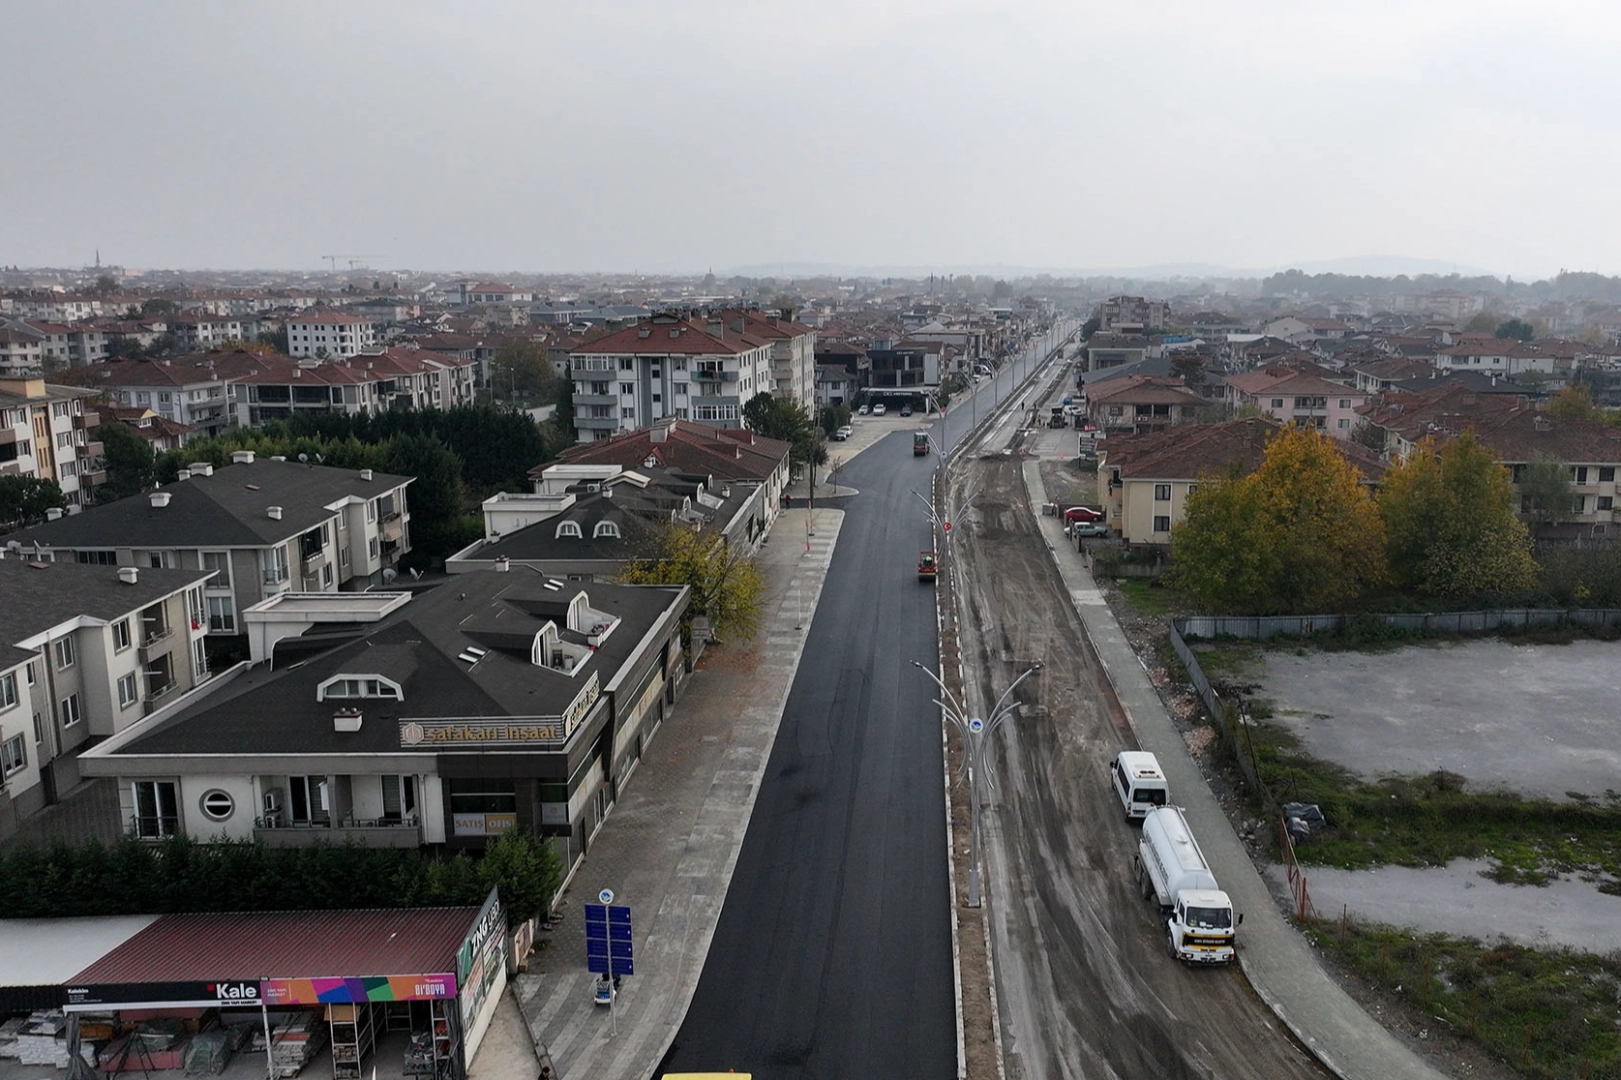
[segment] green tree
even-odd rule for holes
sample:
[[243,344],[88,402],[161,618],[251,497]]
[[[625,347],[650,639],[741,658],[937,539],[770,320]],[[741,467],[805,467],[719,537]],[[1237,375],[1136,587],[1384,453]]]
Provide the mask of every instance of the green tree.
[[58,484],[53,480],[19,476],[0,476],[0,524],[24,526],[45,521],[48,510],[66,508],[66,500]]
[[1478,333],[1493,333],[1500,326],[1504,324],[1501,315],[1489,312],[1482,312],[1475,315],[1466,322],[1462,328],[1463,332]]
[[1591,390],[1586,384],[1572,384],[1567,386],[1550,400],[1544,410],[1550,416],[1565,418],[1596,420],[1604,420],[1608,412],[1594,403]]
[[1190,350],[1179,350],[1172,356],[1171,367],[1173,374],[1180,376],[1186,385],[1195,388],[1203,384],[1206,374],[1203,359],[1199,354]]
[[150,298],[141,305],[141,316],[150,316],[175,313],[179,310],[173,301],[161,298]]
[[388,471],[416,478],[406,492],[412,516],[412,563],[428,563],[445,558],[483,535],[482,519],[468,514],[460,458],[434,435],[400,435],[391,440],[388,455]]
[[276,330],[263,332],[258,335],[258,342],[271,348],[277,353],[284,355],[289,355],[289,342],[287,328],[284,326]]
[[1260,614],[1330,612],[1354,606],[1368,589],[1385,581],[1384,529],[1371,494],[1331,438],[1313,429],[1290,426],[1271,439],[1259,469],[1246,476],[1232,470],[1223,478],[1201,485],[1188,500],[1186,518],[1171,531],[1177,580],[1211,610]]
[[689,585],[692,592],[688,610],[683,619],[683,637],[689,641],[694,617],[705,616],[716,638],[730,637],[751,638],[757,629],[765,582],[755,561],[710,531],[695,530],[685,524],[673,523],[658,531],[649,551],[628,563],[618,579],[628,584]]
[[500,344],[491,362],[491,386],[494,397],[505,397],[513,401],[550,402],[556,393],[557,376],[543,344],[519,338],[512,338]]
[[183,345],[181,340],[175,333],[164,333],[159,335],[146,347],[145,355],[150,358],[161,358],[173,356],[179,353]]
[[796,475],[808,464],[825,462],[825,445],[818,440],[818,430],[808,410],[800,404],[762,391],[749,400],[743,407],[743,419],[747,427],[761,435],[790,444],[790,468]]
[[845,404],[830,404],[822,407],[820,418],[820,425],[823,432],[830,436],[840,427],[850,423],[852,418],[851,409]]
[[1494,336],[1499,339],[1513,339],[1525,342],[1531,341],[1535,335],[1535,328],[1530,322],[1516,318],[1511,318],[1500,324],[1494,332]]
[[1532,525],[1545,526],[1569,519],[1576,501],[1576,494],[1570,466],[1550,455],[1538,453],[1522,468],[1517,485],[1522,516]]
[[1386,529],[1388,561],[1394,583],[1425,595],[1451,599],[1517,596],[1531,589],[1538,575],[1526,526],[1515,514],[1515,496],[1508,471],[1495,462],[1489,449],[1468,433],[1439,447],[1431,437],[1421,441],[1408,458],[1384,475],[1377,503]]
[[144,348],[136,336],[124,334],[111,334],[106,339],[105,348],[109,359],[127,359],[136,358],[144,355]]
[[107,480],[97,491],[98,498],[104,501],[136,494],[152,486],[156,480],[155,465],[156,456],[149,442],[129,425],[118,421],[112,421],[100,426],[99,437],[104,445]]
[[92,288],[93,294],[101,298],[113,295],[119,291],[119,283],[112,275],[102,274],[97,277]]

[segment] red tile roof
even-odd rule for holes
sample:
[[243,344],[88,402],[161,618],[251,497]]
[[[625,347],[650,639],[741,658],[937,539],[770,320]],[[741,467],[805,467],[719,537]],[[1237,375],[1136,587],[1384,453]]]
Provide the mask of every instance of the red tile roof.
[[741,333],[725,325],[717,326],[718,333],[711,333],[705,319],[656,317],[575,348],[574,354],[640,355],[737,355],[757,349],[766,344],[766,340],[746,332]]
[[455,954],[481,910],[471,906],[419,909],[190,914],[164,915],[67,981],[68,985],[423,974],[455,971]]
[[[1283,427],[1262,417],[1248,417],[1217,424],[1182,425],[1148,433],[1110,437],[1106,453],[1106,466],[1119,467],[1122,479],[1193,480],[1203,476],[1222,476],[1234,462],[1239,463],[1246,474],[1254,471],[1262,464],[1267,446]],[[1376,454],[1356,444],[1338,440],[1328,441],[1360,471],[1366,481],[1376,482],[1386,469]]]
[[[666,433],[662,442],[653,441],[653,428],[640,429],[602,440],[574,445],[560,452],[557,461],[564,464],[617,464],[629,468],[639,467],[651,456],[661,465],[735,481],[764,481],[780,467],[791,449],[788,443],[759,436],[745,429],[718,429],[694,422],[673,419],[660,422]],[[545,465],[532,469],[530,475],[538,478]]]

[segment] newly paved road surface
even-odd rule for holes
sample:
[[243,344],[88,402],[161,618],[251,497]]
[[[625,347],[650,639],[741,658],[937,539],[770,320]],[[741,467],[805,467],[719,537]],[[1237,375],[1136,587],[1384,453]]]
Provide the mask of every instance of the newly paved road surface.
[[913,457],[905,430],[890,435],[843,469],[840,483],[861,492],[848,500],[836,550],[698,988],[663,1070],[695,1071],[739,1061],[776,1080],[862,1075],[950,1077],[956,1072],[956,1047],[947,871],[943,842],[943,765],[938,711],[912,659],[932,664],[937,656],[934,591],[915,577],[916,553],[931,544],[923,506],[910,492],[927,491],[933,459]]

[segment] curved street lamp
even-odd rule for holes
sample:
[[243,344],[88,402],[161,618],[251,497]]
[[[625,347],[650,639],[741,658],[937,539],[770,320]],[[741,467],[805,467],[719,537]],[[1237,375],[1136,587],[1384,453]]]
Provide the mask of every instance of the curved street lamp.
[[964,769],[968,774],[971,798],[971,839],[967,907],[975,908],[981,907],[980,832],[981,793],[980,788],[984,759],[983,742],[1020,706],[1021,702],[1007,700],[1015,688],[1026,678],[1042,668],[1041,662],[1036,662],[1016,677],[997,700],[988,719],[967,716],[967,711],[935,672],[913,659],[912,665],[925,673],[939,688],[943,699],[934,699],[944,714],[957,728],[963,737],[966,749]]

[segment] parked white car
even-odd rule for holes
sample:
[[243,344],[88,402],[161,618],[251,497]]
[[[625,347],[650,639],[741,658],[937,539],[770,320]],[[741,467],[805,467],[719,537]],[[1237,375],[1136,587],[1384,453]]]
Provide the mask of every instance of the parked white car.
[[879,403],[872,406],[871,415],[880,416],[885,414],[887,410],[885,404]]

